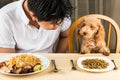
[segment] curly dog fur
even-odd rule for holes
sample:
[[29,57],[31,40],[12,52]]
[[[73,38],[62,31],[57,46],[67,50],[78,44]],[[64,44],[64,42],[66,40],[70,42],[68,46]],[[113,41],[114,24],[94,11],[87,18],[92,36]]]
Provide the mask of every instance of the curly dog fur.
[[106,44],[104,38],[105,40],[105,33],[103,25],[101,23],[100,19],[99,19],[95,17],[87,17],[87,19],[86,17],[82,23],[80,23],[79,28],[79,32],[80,36],[82,36],[83,37],[82,42],[81,49],[81,53],[103,53],[105,55],[109,55],[110,51],[109,48],[106,47]]

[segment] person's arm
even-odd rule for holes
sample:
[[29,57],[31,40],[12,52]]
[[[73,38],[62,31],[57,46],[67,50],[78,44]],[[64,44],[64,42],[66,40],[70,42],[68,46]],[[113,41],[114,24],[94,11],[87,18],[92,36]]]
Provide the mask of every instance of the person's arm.
[[65,31],[60,33],[59,41],[58,42],[56,50],[56,53],[65,53],[68,45],[68,41],[69,29],[65,30]]
[[15,49],[13,48],[0,48],[0,53],[15,53]]

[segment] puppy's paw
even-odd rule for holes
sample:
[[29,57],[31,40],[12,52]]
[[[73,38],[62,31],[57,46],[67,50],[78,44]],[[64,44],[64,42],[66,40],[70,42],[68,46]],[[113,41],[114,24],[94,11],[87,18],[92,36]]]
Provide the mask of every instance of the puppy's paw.
[[85,54],[85,52],[80,52],[81,54]]
[[110,53],[106,51],[105,51],[101,53],[104,55],[107,56],[111,55],[110,54]]

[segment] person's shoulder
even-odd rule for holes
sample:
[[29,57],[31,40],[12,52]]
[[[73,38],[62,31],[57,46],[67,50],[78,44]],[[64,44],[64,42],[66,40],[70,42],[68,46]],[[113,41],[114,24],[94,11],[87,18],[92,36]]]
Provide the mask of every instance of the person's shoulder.
[[0,19],[4,20],[9,18],[11,16],[9,15],[14,15],[16,10],[18,7],[19,1],[15,1],[15,2],[10,3],[6,5],[1,8],[0,9]]
[[64,17],[63,23],[64,21],[71,22],[71,18],[69,17],[65,18]]
[[6,12],[1,12],[0,10],[0,30],[4,25],[4,29],[6,27],[10,28],[8,27],[12,24],[13,24],[11,19],[8,14],[4,13]]
[[10,18],[6,13],[0,12],[0,34],[7,33],[7,32],[11,32],[11,28],[13,24]]
[[62,23],[63,27],[65,25],[71,24],[71,18],[69,16],[68,18],[64,18],[63,22]]
[[0,9],[0,21],[8,20],[9,16],[4,12],[3,13]]
[[61,25],[60,29],[61,27],[61,31],[65,31],[66,30],[70,27],[71,23],[71,18],[69,16],[68,18],[64,18],[63,23],[62,21]]
[[8,17],[7,16],[7,15],[4,11],[3,13],[0,9],[0,20],[2,20]]
[[71,24],[71,18],[69,16],[68,18],[64,18],[63,23],[62,21],[62,25],[67,25]]

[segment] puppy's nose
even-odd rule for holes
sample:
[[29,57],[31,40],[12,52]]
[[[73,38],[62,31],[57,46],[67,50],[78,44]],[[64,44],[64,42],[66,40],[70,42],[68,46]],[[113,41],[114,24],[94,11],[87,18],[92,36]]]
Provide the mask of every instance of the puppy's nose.
[[83,31],[83,35],[86,35],[88,33],[84,32]]

